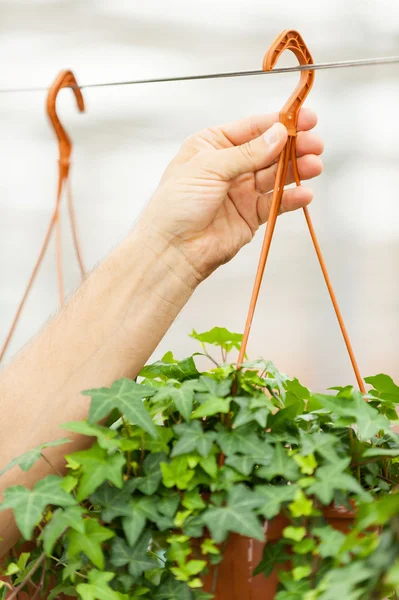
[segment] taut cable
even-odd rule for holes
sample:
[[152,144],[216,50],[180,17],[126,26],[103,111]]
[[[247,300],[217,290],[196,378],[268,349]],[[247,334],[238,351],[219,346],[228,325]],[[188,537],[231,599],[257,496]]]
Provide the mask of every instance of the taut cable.
[[[81,89],[137,85],[205,80],[256,76],[284,74],[303,71],[311,67],[312,71],[337,69],[394,64],[399,64],[399,56],[392,56],[388,57],[380,57],[319,63],[306,65],[307,66],[300,65],[279,68],[268,71],[262,70],[248,70],[181,76],[173,76],[162,78],[149,78],[109,82],[90,83],[78,86],[69,86]],[[16,93],[47,92],[48,88],[40,86],[33,87],[7,88],[0,88],[0,94]]]

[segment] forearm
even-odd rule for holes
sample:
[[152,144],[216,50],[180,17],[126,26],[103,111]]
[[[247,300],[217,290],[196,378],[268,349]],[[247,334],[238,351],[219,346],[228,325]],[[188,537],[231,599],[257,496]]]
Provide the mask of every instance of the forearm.
[[[57,439],[64,434],[58,426],[66,421],[83,419],[88,415],[89,399],[79,394],[84,389],[109,385],[120,377],[135,377],[194,290],[197,282],[185,260],[176,249],[151,232],[136,230],[104,260],[63,308],[0,375],[0,468],[16,456],[46,441]],[[30,485],[52,470],[45,461],[40,461],[29,473],[23,473],[17,467],[0,478],[0,494],[7,486],[17,484]],[[8,512],[0,512],[0,535],[4,548],[14,541],[16,531]],[[46,455],[57,470],[63,468],[65,447],[46,449]],[[87,444],[87,439],[76,436],[66,450],[70,452]]]

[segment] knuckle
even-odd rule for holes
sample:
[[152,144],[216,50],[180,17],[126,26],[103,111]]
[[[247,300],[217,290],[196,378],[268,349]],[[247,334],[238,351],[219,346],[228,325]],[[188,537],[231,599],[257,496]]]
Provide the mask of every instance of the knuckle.
[[250,142],[246,142],[246,143],[240,146],[239,150],[243,157],[248,163],[252,165],[255,161],[255,155],[253,149],[253,148]]
[[263,132],[259,126],[258,120],[253,116],[249,118],[249,130],[251,138],[255,138],[260,136]]

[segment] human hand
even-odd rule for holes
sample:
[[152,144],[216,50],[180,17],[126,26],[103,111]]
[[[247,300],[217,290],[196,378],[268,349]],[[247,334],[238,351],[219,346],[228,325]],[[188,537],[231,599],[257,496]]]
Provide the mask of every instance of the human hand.
[[[143,224],[165,239],[183,255],[198,281],[202,280],[220,265],[229,261],[246,244],[252,239],[259,226],[265,223],[268,217],[279,155],[287,139],[287,130],[278,120],[277,113],[250,118],[205,130],[188,138],[177,155],[169,165],[152,199],[141,218]],[[319,156],[323,151],[323,144],[320,138],[310,131],[317,124],[317,115],[308,109],[302,109],[299,115],[297,144],[298,166],[301,179],[306,180],[318,176],[322,171],[323,165]],[[313,194],[309,188],[302,186],[285,190],[282,198],[281,212],[291,211],[308,205],[312,200]],[[295,180],[290,169],[287,178],[289,184]]]

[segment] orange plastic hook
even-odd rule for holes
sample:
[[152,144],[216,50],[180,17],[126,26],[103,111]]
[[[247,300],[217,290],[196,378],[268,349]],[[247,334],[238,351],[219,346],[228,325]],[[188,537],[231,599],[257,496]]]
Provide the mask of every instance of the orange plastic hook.
[[[300,65],[313,64],[313,59],[302,37],[297,31],[291,30],[284,30],[278,37],[269,49],[265,56],[263,64],[263,71],[269,71],[273,69],[282,53],[286,50],[292,51],[297,58]],[[297,131],[297,124],[299,111],[314,83],[314,71],[308,70],[302,70],[300,80],[296,88],[280,112],[280,122],[286,126],[289,135],[296,135]]]
[[59,119],[56,109],[56,102],[59,91],[63,88],[67,87],[71,88],[75,96],[77,102],[77,106],[80,112],[84,112],[85,108],[83,96],[73,73],[69,69],[61,71],[52,85],[49,89],[47,97],[47,114],[54,128],[59,144],[59,151],[60,173],[62,178],[67,177],[70,163],[70,158],[72,150],[72,144],[70,139]]
[[[287,127],[288,135],[287,142],[279,158],[271,206],[251,299],[238,361],[238,366],[242,365],[244,358],[258,297],[280,207],[290,161],[297,187],[301,185],[297,163],[296,148],[297,124],[300,109],[311,89],[314,82],[314,71],[305,69],[301,73],[300,82],[280,112],[279,121]],[[344,322],[321,251],[308,209],[304,206],[303,210],[310,234],[329,293],[351,362],[360,391],[365,394],[365,388]],[[285,30],[277,38],[266,53],[263,64],[263,70],[271,70],[275,65],[278,59],[285,50],[289,50],[293,52],[301,65],[313,64],[313,59],[302,37],[296,30]]]
[[[32,287],[48,247],[51,236],[54,228],[56,239],[57,273],[60,304],[63,302],[64,296],[62,268],[60,218],[60,207],[62,194],[64,186],[68,181],[72,143],[60,121],[56,111],[56,101],[58,93],[62,88],[69,87],[73,90],[79,111],[83,112],[85,108],[83,97],[73,73],[67,69],[59,74],[49,90],[47,98],[47,113],[57,136],[59,148],[59,173],[56,203],[45,236],[42,246],[10,328],[0,352],[0,362],[6,352],[19,320],[24,306]],[[82,277],[86,275],[81,255],[77,233],[70,186],[66,184],[68,205],[75,250]]]

